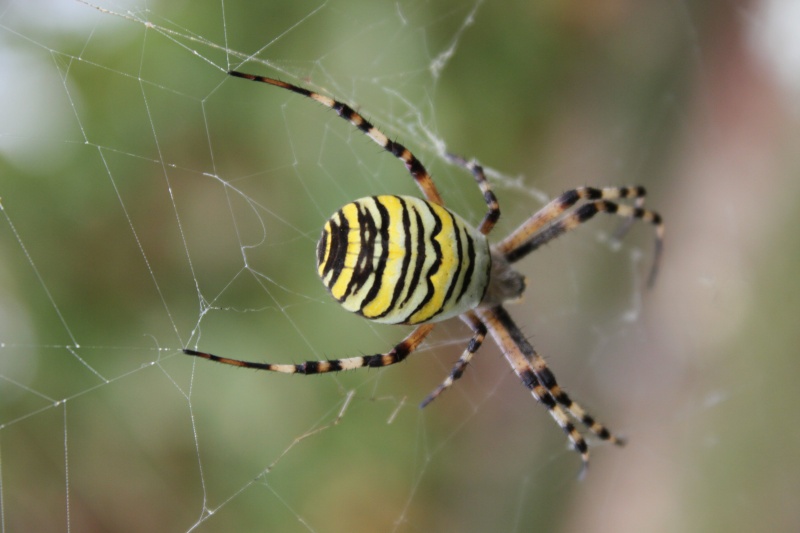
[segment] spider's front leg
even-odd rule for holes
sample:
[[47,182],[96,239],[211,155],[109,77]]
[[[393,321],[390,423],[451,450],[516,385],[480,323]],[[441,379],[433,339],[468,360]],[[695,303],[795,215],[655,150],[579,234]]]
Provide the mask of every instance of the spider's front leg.
[[477,230],[486,236],[490,233],[499,219],[501,213],[498,201],[486,177],[482,166],[474,160],[467,160],[462,157],[448,153],[446,156],[450,162],[466,169],[471,172],[482,193],[487,206],[488,210]]
[[402,161],[427,200],[438,205],[443,205],[443,201],[430,175],[423,165],[410,150],[401,144],[390,139],[376,127],[346,103],[290,83],[268,77],[231,70],[227,73],[232,76],[267,84],[291,91],[311,99],[333,110],[342,118],[357,128],[385,150]]
[[[606,213],[627,219],[616,234],[619,238],[626,232],[631,221],[640,220],[655,226],[656,239],[653,263],[648,279],[648,287],[653,285],[657,274],[663,249],[664,225],[660,214],[642,207],[646,191],[640,186],[606,188],[580,187],[567,191],[548,203],[508,236],[494,247],[511,263],[518,261],[545,244],[574,229],[593,218],[598,213]],[[634,206],[618,203],[622,199],[634,199]]]

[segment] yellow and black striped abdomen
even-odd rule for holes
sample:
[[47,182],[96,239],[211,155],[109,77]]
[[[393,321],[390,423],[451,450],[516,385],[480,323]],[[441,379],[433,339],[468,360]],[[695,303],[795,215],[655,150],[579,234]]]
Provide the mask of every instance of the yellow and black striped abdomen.
[[317,249],[318,272],[324,284],[345,309],[381,323],[398,324],[415,324],[446,319],[478,306],[487,287],[491,260],[486,237],[449,210],[416,197],[383,195],[363,198],[345,205],[326,222]]

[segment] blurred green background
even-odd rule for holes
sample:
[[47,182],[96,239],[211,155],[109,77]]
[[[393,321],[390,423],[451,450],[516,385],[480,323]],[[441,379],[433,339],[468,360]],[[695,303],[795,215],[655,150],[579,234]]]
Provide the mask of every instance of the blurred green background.
[[[796,417],[800,254],[797,173],[800,14],[790,0],[696,2],[611,0],[484,3],[406,1],[226,2],[100,2],[101,9],[78,2],[10,2],[0,13],[0,526],[3,531],[614,531],[797,531],[800,527],[800,431]],[[471,177],[443,160],[445,150],[477,158],[487,167],[504,212],[495,235],[507,234],[546,200],[575,185],[642,184],[666,222],[667,240],[660,278],[654,290],[643,289],[652,254],[652,229],[636,226],[619,249],[607,242],[615,221],[599,220],[538,252],[522,265],[530,285],[524,301],[508,308],[571,394],[630,441],[623,450],[597,445],[587,479],[576,481],[579,461],[556,426],[520,384],[489,340],[461,380],[422,412],[416,404],[442,380],[470,337],[459,321],[441,325],[419,353],[398,367],[307,378],[257,373],[190,359],[179,353],[186,344],[233,357],[282,363],[385,351],[405,335],[405,328],[377,327],[343,311],[325,293],[314,272],[314,245],[323,220],[341,205],[360,196],[384,193],[418,194],[402,166],[329,111],[290,93],[225,76],[231,67],[284,79],[347,100],[426,163],[449,206],[477,224],[485,208]]]

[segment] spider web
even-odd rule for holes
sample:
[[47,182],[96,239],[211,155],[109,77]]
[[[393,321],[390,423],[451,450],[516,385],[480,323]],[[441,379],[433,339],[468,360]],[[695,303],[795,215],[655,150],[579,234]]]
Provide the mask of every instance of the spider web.
[[[800,434],[794,426],[798,293],[796,142],[798,29],[792,2],[544,2],[513,5],[405,0],[393,3],[338,1],[252,3],[220,0],[213,2],[9,2],[0,15],[0,530],[297,531],[596,531],[693,531],[735,529],[796,530]],[[642,288],[652,254],[651,229],[637,225],[621,245],[610,240],[614,221],[599,220],[537,253],[521,267],[530,280],[525,300],[508,309],[572,395],[631,442],[625,449],[595,445],[591,470],[585,482],[575,480],[579,461],[542,408],[537,407],[489,340],[460,381],[423,411],[416,404],[443,379],[471,336],[459,321],[443,324],[410,360],[394,367],[305,378],[252,372],[187,358],[179,350],[189,345],[226,356],[279,363],[384,352],[403,337],[404,328],[377,326],[340,310],[315,277],[314,247],[322,222],[345,202],[371,194],[418,194],[402,165],[332,113],[297,95],[226,76],[229,68],[279,77],[352,103],[388,135],[406,144],[427,166],[449,206],[477,224],[486,209],[469,174],[446,163],[446,151],[477,158],[484,164],[504,211],[494,237],[508,233],[550,197],[576,185],[642,184],[667,224],[668,240],[661,278],[652,292]]]

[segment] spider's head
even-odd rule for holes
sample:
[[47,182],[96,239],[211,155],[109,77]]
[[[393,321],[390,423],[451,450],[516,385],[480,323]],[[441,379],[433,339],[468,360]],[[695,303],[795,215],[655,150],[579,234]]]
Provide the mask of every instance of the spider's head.
[[501,254],[493,252],[491,255],[492,262],[488,285],[484,296],[480,305],[489,307],[496,306],[511,301],[519,300],[521,297],[526,287],[526,280],[525,276],[515,270],[505,258]]

